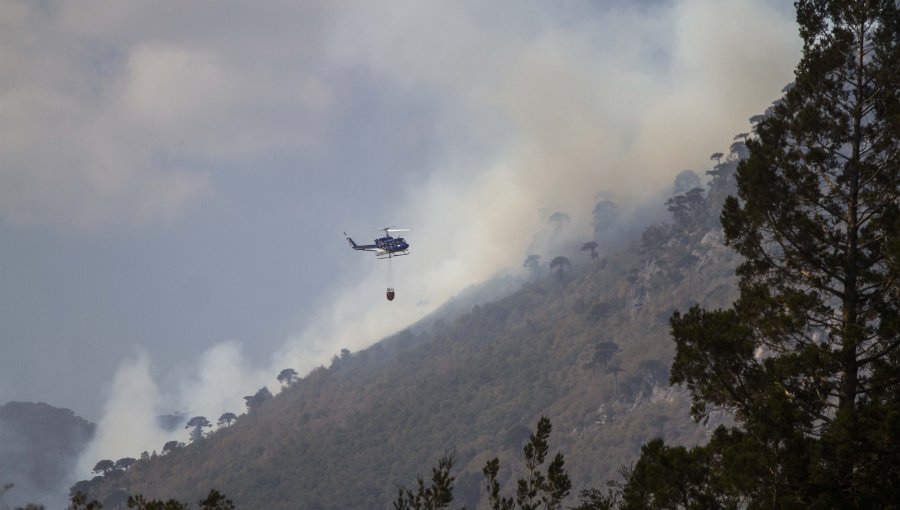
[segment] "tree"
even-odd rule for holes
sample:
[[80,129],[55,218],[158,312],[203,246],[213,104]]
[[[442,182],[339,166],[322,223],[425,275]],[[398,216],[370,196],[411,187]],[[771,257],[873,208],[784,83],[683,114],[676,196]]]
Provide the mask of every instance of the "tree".
[[736,140],[731,144],[729,149],[731,158],[741,160],[745,159],[749,156],[749,152],[747,148],[745,140]]
[[122,505],[127,503],[129,495],[127,490],[123,487],[116,487],[109,493],[103,501],[103,508],[122,508]]
[[[745,259],[738,269],[740,297],[730,309],[709,311],[696,307],[671,317],[672,332],[677,348],[670,382],[685,384],[693,396],[692,413],[697,419],[707,418],[711,409],[724,408],[734,412],[738,426],[718,429],[709,444],[696,454],[711,461],[687,460],[683,463],[701,472],[677,483],[686,484],[683,506],[706,507],[704,484],[711,476],[724,476],[732,496],[741,500],[741,507],[885,507],[900,499],[900,296],[900,148],[900,6],[892,0],[848,1],[800,0],[796,4],[804,48],[794,84],[755,127],[755,136],[747,140],[750,157],[739,165],[736,176],[738,196],[727,198],[721,216],[727,243]],[[673,481],[659,480],[646,489],[657,500],[673,488]],[[654,455],[677,453],[656,447]]]
[[696,187],[689,190],[683,194],[674,196],[666,202],[667,210],[672,213],[675,224],[683,228],[688,229],[693,226],[697,221],[706,216],[706,204],[703,196],[704,192],[703,188]]
[[656,224],[648,227],[642,232],[641,239],[641,252],[650,256],[654,256],[663,249],[671,236],[670,227],[666,224]]
[[608,363],[619,350],[619,346],[617,343],[608,341],[598,341],[594,347],[594,352],[590,361],[587,363],[585,368],[595,369],[597,367],[602,367],[605,371]]
[[286,368],[281,371],[277,377],[277,380],[283,384],[289,387],[293,385],[297,381],[298,377],[296,370],[290,368]]
[[184,447],[184,443],[174,440],[165,443],[162,449],[162,453],[165,454],[171,453],[180,449]]
[[120,459],[115,462],[115,468],[124,471],[128,469],[138,461],[133,458],[129,457],[125,457]]
[[188,505],[173,499],[165,501],[153,499],[154,500],[148,500],[142,495],[139,494],[135,496],[129,496],[127,502],[128,508],[135,508],[139,510],[188,510]]
[[557,256],[551,261],[549,266],[552,271],[555,267],[557,270],[557,274],[560,281],[563,281],[564,272],[564,268],[571,265],[571,263],[567,257],[563,256]]
[[249,412],[255,411],[266,401],[274,397],[265,385],[257,391],[254,395],[243,397]]
[[203,439],[204,435],[203,429],[213,426],[204,416],[195,416],[189,420],[185,426],[186,429],[192,429],[189,435],[191,443]]
[[618,398],[618,373],[622,371],[622,369],[618,361],[614,362],[614,363],[606,365],[604,371],[612,375],[614,384],[614,398]]
[[456,478],[449,474],[455,461],[455,454],[446,452],[438,461],[438,466],[432,469],[432,475],[431,484],[426,487],[424,479],[421,475],[417,477],[416,492],[402,486],[398,487],[398,497],[392,506],[396,510],[436,510],[448,508],[453,499],[453,484]]
[[115,464],[112,460],[106,459],[98,461],[92,470],[93,473],[101,473],[105,476],[115,469]]
[[206,498],[198,502],[200,510],[235,510],[235,506],[232,501],[228,499],[223,495],[214,489],[211,489]]
[[535,272],[539,269],[540,265],[540,256],[535,254],[529,254],[526,258],[523,264],[523,267],[527,268],[533,272]]
[[229,412],[227,412],[222,414],[219,418],[217,423],[220,427],[224,426],[226,427],[231,425],[236,419],[236,414]]
[[102,508],[102,504],[96,500],[89,500],[83,492],[77,491],[71,497],[69,510],[98,510]]
[[583,244],[581,248],[582,251],[590,251],[591,260],[596,262],[596,260],[600,257],[597,250],[599,245],[594,241],[590,241]]
[[701,183],[700,178],[694,171],[689,169],[683,171],[676,175],[673,187],[673,194],[675,195],[684,193],[694,188],[700,187]]
[[717,165],[722,163],[721,162],[721,158],[725,155],[721,152],[716,152],[712,154],[711,154],[709,159],[711,160],[715,160]]
[[547,468],[546,474],[541,472],[540,467],[545,462],[549,449],[548,439],[552,428],[549,418],[542,416],[539,420],[536,429],[523,449],[527,476],[518,480],[515,500],[511,497],[502,497],[500,485],[497,479],[500,467],[499,461],[496,457],[486,463],[483,472],[487,480],[487,489],[489,496],[489,503],[492,510],[513,510],[517,504],[520,510],[536,510],[540,508],[548,510],[558,510],[571,489],[571,482],[564,467],[565,462],[562,453],[557,453],[553,460]]
[[[708,449],[700,447],[689,449],[681,446],[675,447],[666,447],[662,439],[657,438],[642,446],[640,459],[632,469],[626,471],[629,481],[628,486],[624,488],[622,504],[625,508],[644,509],[695,508],[741,508],[739,499],[734,496],[720,474],[706,469],[709,464],[715,462]],[[657,490],[661,486],[667,490]]]

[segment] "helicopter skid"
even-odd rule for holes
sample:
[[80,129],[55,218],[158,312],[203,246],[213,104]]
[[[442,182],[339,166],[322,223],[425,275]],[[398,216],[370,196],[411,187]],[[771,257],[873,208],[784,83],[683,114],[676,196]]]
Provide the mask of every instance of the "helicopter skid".
[[379,259],[385,259],[395,257],[408,255],[410,253],[406,252],[393,252],[395,253],[378,254],[377,257]]

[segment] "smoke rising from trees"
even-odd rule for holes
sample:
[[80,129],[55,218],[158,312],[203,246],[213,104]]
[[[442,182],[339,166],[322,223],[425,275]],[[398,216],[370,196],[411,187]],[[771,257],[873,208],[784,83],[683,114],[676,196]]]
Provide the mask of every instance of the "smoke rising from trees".
[[[355,76],[387,96],[408,96],[412,112],[397,118],[395,138],[428,146],[428,168],[395,183],[389,205],[380,204],[383,221],[414,229],[408,235],[412,255],[392,261],[397,299],[389,304],[383,297],[387,262],[359,255],[331,288],[314,289],[320,301],[313,318],[271,355],[269,366],[251,366],[241,353],[252,345],[251,337],[217,345],[203,353],[194,372],[179,374],[180,382],[162,384],[151,377],[152,360],[143,355],[125,361],[114,378],[96,441],[82,459],[82,472],[101,458],[118,458],[162,447],[172,437],[157,429],[155,415],[176,411],[207,418],[245,411],[241,398],[264,386],[277,392],[276,375],[287,366],[303,375],[345,347],[354,352],[415,321],[466,287],[511,267],[520,268],[535,234],[548,225],[540,211],[565,211],[571,218],[572,239],[582,243],[593,238],[592,216],[598,191],[608,189],[621,214],[670,187],[678,170],[710,168],[709,152],[727,146],[734,132],[747,130],[749,117],[764,110],[790,78],[799,49],[790,8],[775,2],[687,0],[677,2],[604,4],[573,13],[545,5],[462,3],[425,4],[403,1],[345,9],[325,6],[332,33],[318,34],[316,64],[339,76]],[[358,204],[373,198],[363,195],[333,199],[358,213],[359,224],[371,221]],[[149,50],[134,56],[135,62],[172,63]],[[545,265],[562,253],[541,253]],[[309,101],[317,116],[328,116],[329,109],[315,109]],[[317,242],[329,242],[328,232],[321,232]],[[344,150],[353,150],[353,139],[346,139]],[[305,89],[314,98],[317,88],[311,85]],[[332,242],[343,244],[338,230]],[[213,67],[215,58],[199,62]],[[315,262],[298,259],[299,266]]]

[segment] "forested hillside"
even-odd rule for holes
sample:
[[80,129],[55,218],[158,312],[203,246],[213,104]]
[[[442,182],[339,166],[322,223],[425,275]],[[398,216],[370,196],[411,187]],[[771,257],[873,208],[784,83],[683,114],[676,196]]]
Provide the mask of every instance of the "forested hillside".
[[48,504],[61,502],[66,492],[67,477],[82,450],[94,435],[94,425],[74,414],[71,410],[58,408],[42,403],[10,402],[0,406],[0,507],[22,505],[32,501]]
[[735,256],[723,244],[717,218],[723,198],[733,189],[733,174],[739,159],[747,154],[740,136],[727,154],[716,154],[707,187],[691,172],[680,174],[668,203],[669,221],[639,228],[627,241],[610,244],[606,232],[614,230],[616,205],[602,200],[594,211],[595,238],[542,254],[543,263],[529,257],[532,276],[510,295],[443,318],[431,318],[359,352],[343,351],[328,368],[316,369],[273,398],[250,401],[252,409],[233,423],[187,445],[169,445],[164,455],[148,455],[126,470],[110,469],[105,476],[76,486],[111,506],[129,493],[195,502],[213,488],[220,489],[241,509],[386,508],[396,496],[397,484],[408,484],[434,464],[445,451],[456,451],[456,499],[472,508],[483,499],[483,465],[495,455],[502,461],[501,481],[517,475],[522,446],[541,414],[553,421],[552,449],[562,451],[575,489],[601,485],[638,456],[642,444],[657,436],[674,445],[703,443],[720,416],[701,426],[689,419],[690,398],[667,381],[674,350],[667,324],[673,311],[698,303],[710,307],[727,306],[735,294],[734,279]]

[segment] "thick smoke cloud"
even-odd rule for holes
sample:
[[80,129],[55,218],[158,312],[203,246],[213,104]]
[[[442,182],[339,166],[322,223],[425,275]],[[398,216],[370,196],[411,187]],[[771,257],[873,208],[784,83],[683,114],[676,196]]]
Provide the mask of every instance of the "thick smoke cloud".
[[[331,2],[309,8],[318,25],[304,42],[287,39],[288,30],[259,21],[272,13],[248,11],[245,38],[267,29],[274,37],[261,47],[272,52],[260,63],[249,65],[245,48],[220,32],[222,21],[174,27],[138,43],[127,29],[135,20],[116,7],[103,25],[71,11],[59,21],[91,34],[132,43],[124,70],[111,84],[93,133],[69,159],[109,158],[107,174],[94,176],[95,164],[74,169],[74,180],[107,183],[98,206],[78,214],[79,221],[100,223],[138,188],[152,207],[138,219],[162,209],[175,217],[207,191],[217,162],[277,150],[302,139],[303,150],[320,150],[349,88],[341,79],[357,79],[361,88],[415,105],[396,119],[396,138],[417,144],[428,138],[428,168],[414,177],[396,182],[389,201],[378,205],[378,212],[399,226],[411,228],[412,255],[388,263],[359,254],[342,286],[323,292],[315,319],[274,353],[269,367],[253,367],[243,359],[239,342],[211,347],[171,394],[163,394],[150,375],[151,360],[142,355],[124,363],[116,374],[94,446],[82,457],[81,476],[100,458],[117,458],[159,448],[170,437],[156,426],[155,416],[170,409],[215,420],[220,412],[243,410],[241,398],[265,384],[275,390],[274,374],[288,366],[302,373],[327,361],[343,347],[356,351],[416,320],[467,286],[508,267],[519,267],[534,234],[546,226],[546,211],[565,211],[584,232],[598,192],[605,191],[619,204],[638,204],[671,184],[675,174],[683,168],[706,169],[710,153],[727,148],[733,134],[749,129],[747,118],[765,109],[789,80],[799,52],[790,10],[777,1],[682,0],[669,2],[604,2],[582,5],[534,2],[385,2],[347,6]],[[10,221],[38,221],[55,213],[4,197],[2,214]],[[256,117],[259,111],[276,104],[286,112],[273,118],[304,118],[299,125]],[[139,129],[141,145],[95,142]],[[49,198],[80,210],[83,204],[58,182],[58,194]],[[152,165],[162,147],[181,155],[164,169]],[[390,304],[383,299],[390,265],[398,298]],[[210,128],[188,148],[178,149],[182,135]],[[378,232],[350,231],[366,242]],[[178,163],[197,163],[189,170],[180,171]],[[140,154],[135,166],[119,164]],[[6,173],[0,179],[32,178]]]
[[651,4],[606,3],[594,12],[547,13],[532,5],[533,10],[448,3],[426,8],[412,1],[352,11],[338,25],[331,48],[339,60],[369,68],[382,80],[411,93],[431,98],[436,107],[444,157],[426,181],[407,188],[393,218],[410,218],[415,256],[393,263],[398,300],[392,304],[372,303],[368,291],[383,282],[383,263],[369,265],[374,275],[326,304],[319,323],[288,344],[281,356],[297,365],[310,358],[311,346],[319,346],[317,359],[342,347],[361,348],[417,318],[472,282],[481,281],[502,268],[520,266],[528,242],[547,220],[538,210],[565,211],[579,224],[586,225],[598,192],[607,191],[618,204],[638,204],[670,186],[678,170],[685,168],[707,169],[709,153],[727,148],[733,134],[750,129],[747,118],[765,109],[791,77],[798,48],[790,12],[772,2],[713,1],[694,0]]

